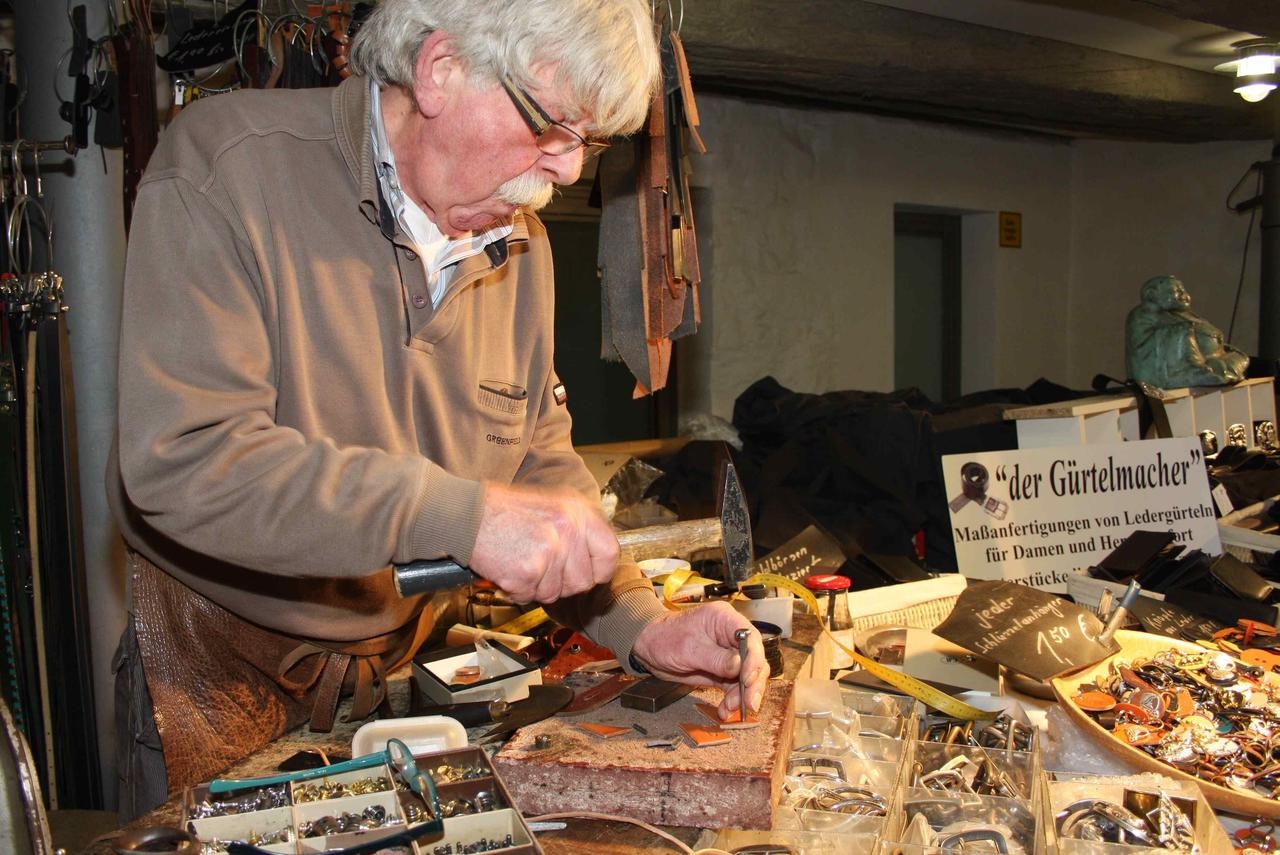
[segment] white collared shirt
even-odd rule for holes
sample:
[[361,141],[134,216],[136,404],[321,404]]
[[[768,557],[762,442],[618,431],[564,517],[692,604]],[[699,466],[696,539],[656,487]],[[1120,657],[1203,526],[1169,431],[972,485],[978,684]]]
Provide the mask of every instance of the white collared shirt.
[[375,168],[384,195],[394,214],[401,229],[412,244],[423,266],[433,307],[440,305],[456,270],[456,265],[465,259],[483,252],[487,246],[510,235],[515,227],[511,219],[501,220],[482,232],[471,231],[452,239],[445,236],[424,212],[403,191],[398,181],[393,153],[387,139],[381,109],[380,91],[376,83],[370,81],[370,124]]

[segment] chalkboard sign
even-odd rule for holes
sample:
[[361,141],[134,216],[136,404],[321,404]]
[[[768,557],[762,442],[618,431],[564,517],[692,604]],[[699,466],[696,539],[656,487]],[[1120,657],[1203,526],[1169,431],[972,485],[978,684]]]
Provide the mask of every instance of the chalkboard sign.
[[1146,632],[1184,640],[1210,639],[1216,631],[1226,628],[1225,625],[1200,616],[1180,606],[1145,596],[1138,596],[1129,612],[1138,620]]
[[950,615],[935,629],[934,633],[977,654],[1035,679],[1042,680],[1097,663],[1118,649],[1114,642],[1109,648],[1096,641],[1104,626],[1094,614],[1055,595],[1017,583],[1001,581],[971,582],[960,595]]
[[817,527],[811,525],[764,557],[756,561],[751,568],[752,573],[766,573],[782,576],[802,584],[807,576],[818,573],[836,573],[847,560],[838,542]]

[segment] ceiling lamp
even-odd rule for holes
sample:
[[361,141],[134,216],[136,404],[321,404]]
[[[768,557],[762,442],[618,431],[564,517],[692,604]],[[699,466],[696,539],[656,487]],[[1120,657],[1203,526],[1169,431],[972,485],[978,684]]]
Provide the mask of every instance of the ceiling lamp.
[[1237,77],[1234,91],[1247,101],[1256,102],[1263,100],[1277,85],[1276,78],[1277,64],[1280,60],[1280,43],[1264,38],[1254,38],[1237,42],[1232,45],[1236,55],[1234,59],[1215,66],[1215,70],[1234,73]]

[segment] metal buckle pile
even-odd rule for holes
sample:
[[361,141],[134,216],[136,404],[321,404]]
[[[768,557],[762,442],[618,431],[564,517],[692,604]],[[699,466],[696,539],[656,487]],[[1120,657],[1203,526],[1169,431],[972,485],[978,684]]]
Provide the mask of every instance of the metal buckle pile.
[[491,839],[483,837],[469,843],[453,842],[432,847],[432,855],[473,855],[479,853],[509,848],[514,845],[512,834],[508,834],[503,838],[497,838]]
[[297,784],[294,789],[294,802],[303,803],[362,795],[392,790],[393,786],[390,778],[378,776],[370,776],[346,783],[328,780],[318,784]]
[[1020,841],[1033,839],[1035,820],[1030,808],[1017,801],[994,802],[973,794],[962,794],[957,798],[917,798],[906,801],[903,806],[909,823],[907,834],[927,840],[926,845],[942,850],[959,849],[1001,853],[1007,855],[1025,852],[1025,848]]
[[55,318],[65,311],[63,277],[55,272],[50,271],[45,273],[0,274],[0,296],[6,312],[11,315],[28,315],[34,320],[45,318]]
[[1122,805],[1098,799],[1083,799],[1070,804],[1055,816],[1058,833],[1061,838],[1162,848],[1186,852],[1198,852],[1192,819],[1165,793],[1155,794],[1126,790]]
[[887,815],[888,800],[874,789],[864,775],[860,781],[854,782],[846,770],[845,761],[840,758],[794,752],[788,758],[784,805],[799,810],[813,810],[859,817],[882,817]]
[[204,799],[190,809],[188,819],[200,819],[242,814],[282,807],[287,807],[291,804],[286,783],[281,785],[266,787],[253,790],[234,798],[221,800]]
[[446,801],[442,801],[440,805],[441,816],[446,818],[485,812],[494,810],[501,806],[500,802],[490,790],[479,790],[470,798],[457,797]]
[[983,751],[980,759],[975,759],[966,754],[960,754],[951,758],[935,769],[925,770],[925,763],[919,762],[914,765],[912,786],[948,793],[965,793],[1024,799],[1030,797],[1025,788]]
[[1235,660],[1226,653],[1183,653],[1169,649],[1149,659],[1113,665],[1106,679],[1079,686],[1072,702],[1120,740],[1185,773],[1235,790],[1280,800],[1280,702],[1273,687],[1266,685],[1264,670]]
[[1260,819],[1251,825],[1236,830],[1233,835],[1233,844],[1242,853],[1268,853],[1276,851],[1280,847],[1280,843],[1273,835],[1276,826],[1271,822]]
[[1016,721],[1006,713],[1002,713],[991,722],[982,726],[975,722],[946,718],[929,718],[924,723],[920,739],[925,742],[966,745],[992,749],[1030,751],[1034,747],[1035,729],[1029,725]]
[[453,766],[446,764],[442,764],[428,771],[437,785],[443,785],[465,780],[472,780],[489,776],[490,772],[484,765],[480,764]]
[[360,813],[346,812],[334,816],[327,815],[308,822],[302,822],[297,826],[301,838],[323,837],[359,830],[367,830],[402,825],[403,821],[394,814],[389,815],[385,806],[378,804],[366,806]]
[[287,825],[276,831],[261,833],[252,832],[242,840],[223,840],[216,838],[200,841],[201,849],[201,855],[219,855],[227,852],[231,844],[235,842],[244,842],[254,846],[266,846],[281,843],[288,843],[293,842],[293,836],[291,828]]

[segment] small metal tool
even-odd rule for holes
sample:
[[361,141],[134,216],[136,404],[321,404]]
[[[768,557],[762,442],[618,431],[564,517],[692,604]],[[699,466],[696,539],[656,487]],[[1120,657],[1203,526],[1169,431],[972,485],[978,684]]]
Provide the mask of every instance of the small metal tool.
[[1135,581],[1131,581],[1122,596],[1119,603],[1113,610],[1109,616],[1102,632],[1097,636],[1097,640],[1100,644],[1109,645],[1115,633],[1129,613],[1130,609],[1142,590],[1140,585]]
[[751,630],[743,628],[736,631],[735,636],[740,657],[740,666],[738,678],[739,696],[739,721],[745,722],[747,717],[746,678],[745,665],[747,656],[748,642]]

